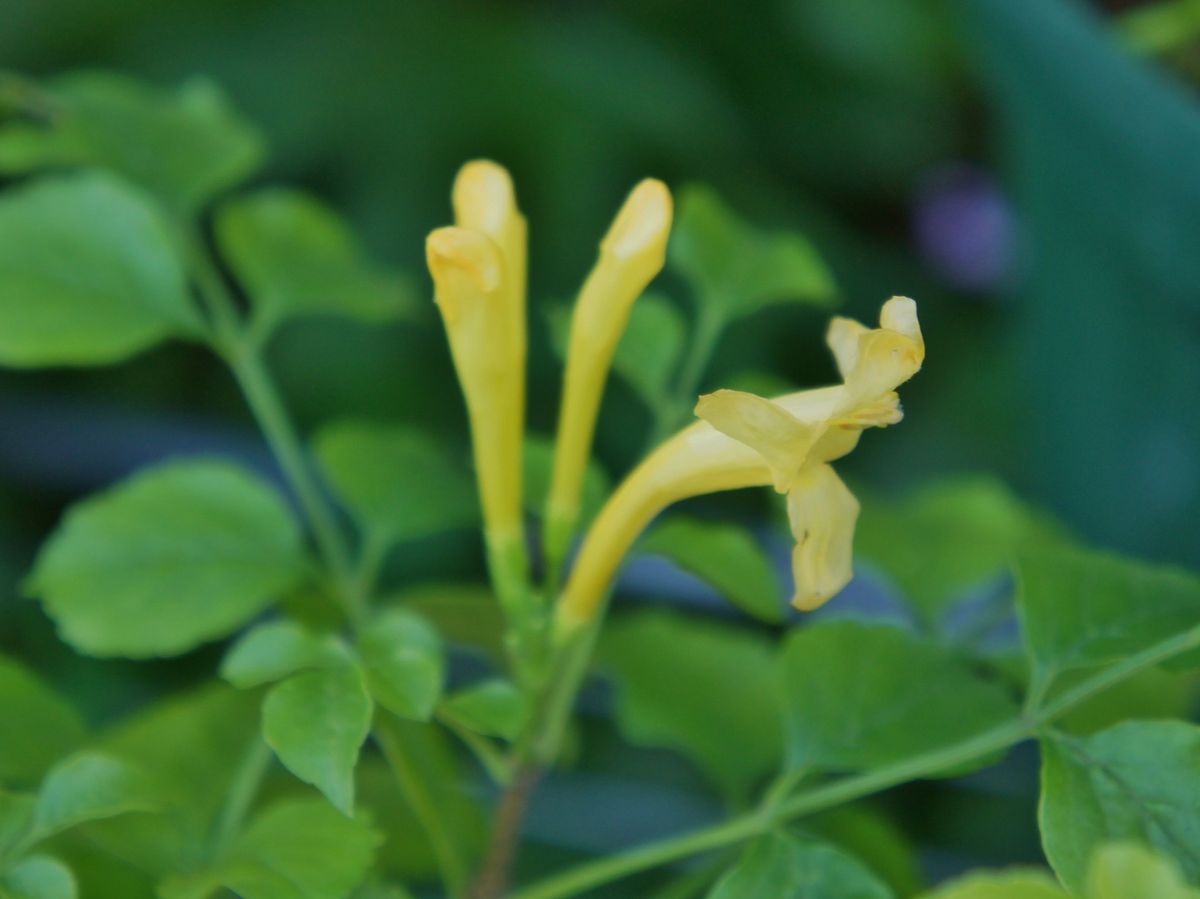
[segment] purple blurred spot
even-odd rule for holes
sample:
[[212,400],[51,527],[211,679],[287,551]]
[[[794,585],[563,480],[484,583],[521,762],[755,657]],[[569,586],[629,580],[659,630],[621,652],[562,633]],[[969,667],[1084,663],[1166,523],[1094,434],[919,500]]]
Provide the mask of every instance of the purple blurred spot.
[[968,164],[955,163],[938,167],[927,175],[918,189],[913,212],[914,237],[921,255],[940,277],[956,288],[974,291],[986,291],[1001,286],[1013,269],[1016,244],[1016,226],[1012,208],[1005,194],[990,173]]

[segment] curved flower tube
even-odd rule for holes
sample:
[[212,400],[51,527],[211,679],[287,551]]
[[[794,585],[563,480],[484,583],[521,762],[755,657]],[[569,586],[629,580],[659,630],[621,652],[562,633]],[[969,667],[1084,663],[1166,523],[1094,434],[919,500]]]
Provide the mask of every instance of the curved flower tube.
[[925,350],[913,300],[895,296],[882,306],[879,328],[871,329],[849,319],[833,319],[826,337],[844,381],[840,385],[796,392],[771,401],[740,391],[723,390],[701,397],[695,412],[702,419],[657,448],[618,488],[591,527],[562,595],[555,624],[562,639],[596,618],[620,563],[645,527],[668,505],[686,498],[719,491],[772,484],[788,497],[789,522],[797,544],[792,557],[796,586],[793,604],[802,609],[815,609],[844,587],[851,577],[851,544],[859,505],[828,463],[852,452],[865,428],[889,426],[902,417],[895,389],[921,369]]
[[626,200],[600,246],[600,256],[582,288],[572,316],[552,479],[545,516],[547,556],[554,561],[563,558],[579,517],[582,483],[592,444],[596,419],[613,356],[627,323],[634,302],[663,267],[673,212],[671,193],[663,182],[648,178],[637,185]]

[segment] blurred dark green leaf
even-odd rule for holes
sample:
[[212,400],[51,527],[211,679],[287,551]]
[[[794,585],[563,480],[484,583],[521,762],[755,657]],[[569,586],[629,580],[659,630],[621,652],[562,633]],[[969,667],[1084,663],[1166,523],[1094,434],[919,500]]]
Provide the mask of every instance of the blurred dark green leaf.
[[617,688],[616,721],[623,735],[634,744],[675,749],[691,759],[715,782],[732,795],[743,796],[781,762],[782,726],[779,690],[772,646],[767,639],[725,625],[666,611],[647,611],[615,620],[601,642],[600,660],[613,677]]
[[711,584],[741,610],[754,617],[769,623],[781,623],[785,617],[781,588],[766,554],[750,533],[735,525],[674,516],[655,527],[639,546],[642,552],[665,556],[683,568]]
[[78,754],[56,765],[47,775],[38,793],[34,814],[32,835],[34,839],[41,840],[59,832],[87,821],[97,820],[135,811],[153,811],[160,803],[149,781],[137,770],[123,760],[101,753],[88,751]]
[[17,122],[0,128],[0,172],[13,173],[66,165],[92,165],[111,169],[152,191],[180,211],[193,212],[217,194],[243,180],[257,168],[265,152],[259,132],[234,112],[227,98],[214,83],[196,77],[173,91],[150,86],[125,76],[102,72],[79,72],[57,78],[46,85],[42,96],[35,95],[46,121],[40,124]]
[[304,669],[328,667],[349,661],[348,652],[333,634],[312,632],[302,625],[289,620],[279,620],[258,625],[241,636],[227,652],[222,662],[220,672],[224,679],[239,689],[246,689],[274,682]]
[[741,861],[726,875],[708,895],[708,899],[762,899],[769,896],[773,899],[891,899],[894,895],[890,889],[854,858],[829,845],[784,834],[774,834],[755,841],[747,850]]
[[74,874],[60,861],[47,855],[36,855],[22,860],[0,874],[0,899],[75,899],[78,893]]
[[87,172],[49,177],[0,193],[0,364],[18,367],[103,364],[120,361],[172,336],[195,336],[199,325],[172,238],[157,209],[141,193],[107,174]]
[[7,722],[4,737],[0,741],[0,783],[32,784],[39,780],[49,766],[78,747],[85,737],[84,723],[76,710],[32,672],[16,661],[0,655],[0,720]]
[[0,859],[4,859],[19,845],[25,840],[31,829],[36,801],[36,797],[31,795],[11,793],[0,790]]
[[1082,666],[1115,661],[1200,624],[1200,578],[1182,570],[1153,566],[1101,552],[1064,548],[1055,551],[1025,554],[1019,565],[1019,603],[1026,640],[1043,684],[1060,671]]
[[266,333],[290,317],[315,314],[340,315],[375,323],[412,314],[416,304],[414,287],[402,276],[375,266],[366,259],[348,224],[315,197],[288,188],[271,188],[228,201],[218,209],[215,226],[218,246],[250,297],[259,330]]
[[65,639],[82,652],[102,656],[145,657],[180,654],[208,640],[225,635],[253,617],[303,577],[305,569],[300,533],[287,507],[273,489],[248,472],[226,462],[193,460],[168,463],[142,473],[73,507],[41,551],[27,588],[42,599]]
[[316,436],[315,450],[328,479],[368,534],[375,539],[391,543],[472,525],[478,518],[478,504],[470,473],[447,448],[425,433],[410,427],[347,422],[327,426]]
[[1200,805],[1200,727],[1179,721],[1125,723],[1087,738],[1056,736],[1043,740],[1042,797],[1038,812],[1044,850],[1059,877],[1072,892],[1083,891],[1090,858],[1104,843],[1126,839],[1147,844],[1175,861],[1193,884],[1200,882],[1200,832],[1197,828],[1195,811]]
[[855,535],[856,553],[882,567],[899,585],[920,615],[932,625],[969,588],[980,586],[1015,563],[1019,550],[1028,545],[1043,546],[1060,538],[1053,523],[1026,507],[1000,483],[984,476],[945,478],[898,502],[877,498],[863,504]]
[[443,648],[439,635],[426,619],[411,610],[394,608],[382,612],[364,627],[359,637],[359,648],[369,688],[376,701],[394,714],[418,720],[429,720],[441,695],[445,677],[445,662]]
[[[523,462],[524,504],[529,514],[539,517],[544,513],[552,476],[554,453],[553,439],[539,435],[528,435],[525,440]],[[585,525],[600,509],[610,489],[610,482],[606,473],[593,458],[589,463],[585,472],[581,500],[581,526]]]
[[978,678],[951,651],[890,626],[846,621],[821,622],[791,633],[783,652],[783,670],[789,738],[789,761],[794,768],[848,771],[876,768],[975,736],[1010,719],[1018,710],[1000,686]]
[[371,724],[372,704],[362,672],[356,666],[344,665],[339,667],[296,674],[272,688],[263,703],[263,735],[284,765],[303,781],[313,784],[343,813],[351,815],[354,807],[354,769]]
[[681,192],[678,213],[668,250],[670,266],[690,282],[700,303],[713,306],[722,322],[750,314],[771,303],[794,300],[830,307],[834,297],[834,287],[831,275],[808,239],[798,233],[762,231],[745,222],[710,188],[692,184]]
[[487,736],[495,736],[510,740],[515,739],[525,723],[529,713],[528,704],[519,688],[510,681],[496,678],[487,680],[456,692],[444,701],[439,713],[471,731]]

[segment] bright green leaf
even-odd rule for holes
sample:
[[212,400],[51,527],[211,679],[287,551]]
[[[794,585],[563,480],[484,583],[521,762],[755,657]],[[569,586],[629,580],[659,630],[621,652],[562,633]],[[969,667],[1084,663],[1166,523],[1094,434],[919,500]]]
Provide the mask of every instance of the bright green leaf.
[[[544,514],[552,477],[554,454],[554,444],[551,439],[540,435],[527,435],[524,446],[523,467],[524,501],[526,509],[530,514],[539,517]],[[609,493],[610,483],[608,476],[596,461],[591,459],[585,471],[581,497],[581,526],[596,515]]]
[[781,589],[769,559],[761,547],[747,531],[734,525],[674,516],[661,523],[642,541],[640,549],[644,552],[666,556],[681,567],[711,584],[743,612],[770,623],[780,623],[785,617]]
[[426,536],[448,530],[472,526],[478,519],[478,503],[470,470],[428,434],[409,427],[345,422],[325,427],[315,440],[316,454],[336,492],[367,532],[388,543]]
[[1088,867],[1086,899],[1198,899],[1200,892],[1188,888],[1175,865],[1168,860],[1135,843],[1117,843],[1101,847],[1093,854]]
[[1019,603],[1026,639],[1040,677],[1044,682],[1062,670],[1117,660],[1200,624],[1200,577],[1180,570],[1150,565],[1091,550],[1061,548],[1056,551],[1026,554],[1019,565]]
[[255,477],[227,462],[195,460],[169,463],[144,472],[73,507],[42,549],[28,588],[40,595],[68,643],[91,655],[142,657],[178,654],[233,630],[253,617],[301,579],[305,570],[300,532],[278,493]]
[[280,620],[261,624],[244,634],[228,651],[221,664],[221,677],[240,689],[251,688],[276,681],[304,669],[326,667],[348,661],[348,653],[334,635],[316,633],[291,620]]
[[350,815],[354,804],[354,771],[360,749],[370,729],[372,705],[362,674],[354,665],[297,674],[277,685],[267,695],[263,708],[263,730],[265,738],[281,760],[296,776],[320,789],[338,809]]
[[34,812],[33,835],[39,840],[84,822],[111,817],[133,811],[152,811],[158,804],[154,792],[143,774],[123,760],[97,752],[83,752],[55,766],[46,777],[39,791]]
[[1012,869],[1000,872],[974,872],[942,886],[938,889],[922,895],[920,899],[1068,899],[1068,895],[1049,874],[1035,870]]
[[0,364],[18,367],[103,364],[121,361],[171,336],[195,335],[198,323],[171,237],[156,208],[136,190],[109,176],[95,172],[50,177],[0,193]]
[[1131,840],[1146,843],[1179,865],[1191,882],[1200,882],[1200,831],[1195,810],[1200,807],[1200,728],[1181,721],[1124,723],[1087,738],[1059,737],[1043,741],[1042,794],[1038,818],[1046,856],[1065,885],[1074,892],[1082,891],[1090,858],[1104,843]]
[[782,231],[767,232],[754,227],[743,220],[710,188],[694,184],[684,189],[680,196],[679,211],[668,249],[669,265],[690,281],[700,302],[714,305],[726,320],[750,314],[769,304],[782,301],[797,300],[828,306],[832,304],[834,291],[831,275],[810,242],[798,233]]
[[22,860],[0,875],[0,899],[74,899],[78,894],[74,875],[60,860],[44,855],[37,855]]
[[788,638],[782,655],[791,766],[846,771],[874,768],[972,737],[1010,719],[1018,711],[1003,689],[979,678],[948,649],[922,641],[899,628],[848,621],[828,621],[797,630]]
[[289,317],[316,314],[342,315],[372,322],[385,320],[409,313],[415,304],[413,289],[407,280],[368,262],[349,227],[334,211],[312,196],[293,190],[274,187],[228,201],[218,211],[216,221],[217,244],[249,295],[261,328],[269,329]]
[[528,704],[519,688],[511,682],[503,679],[490,679],[457,692],[443,702],[440,713],[472,731],[488,736],[496,736],[511,740],[516,738],[529,714]]
[[748,848],[740,862],[728,872],[708,895],[708,899],[855,899],[891,899],[894,893],[856,859],[829,845],[782,834],[775,834],[758,839]]
[[899,586],[924,618],[933,622],[970,588],[980,586],[1015,563],[1022,546],[1043,545],[1057,537],[1054,525],[1022,504],[1004,486],[991,478],[968,476],[939,481],[902,500],[892,502],[879,498],[864,503],[855,534],[856,554],[879,565]]
[[259,166],[264,150],[260,134],[235,113],[219,87],[204,79],[191,79],[175,90],[164,90],[112,73],[76,72],[57,79],[45,87],[45,103],[55,111],[47,126],[16,123],[0,130],[0,171],[15,172],[66,165],[92,165],[113,170],[148,189],[182,211],[193,211],[215,195],[247,177]]
[[689,757],[714,780],[732,794],[743,795],[779,764],[781,753],[781,707],[771,642],[726,624],[708,622],[665,611],[651,611],[619,619],[612,624],[601,645],[601,661],[614,678],[617,688],[616,721],[625,738],[638,745],[672,748]]
[[440,697],[445,677],[443,648],[436,630],[420,615],[404,609],[395,608],[383,612],[367,625],[360,635],[359,648],[371,693],[381,705],[401,717],[428,721]]
[[79,746],[85,735],[84,724],[78,713],[62,698],[42,682],[30,671],[16,661],[0,656],[0,720],[5,722],[4,735],[0,742],[0,783],[35,783],[50,765]]

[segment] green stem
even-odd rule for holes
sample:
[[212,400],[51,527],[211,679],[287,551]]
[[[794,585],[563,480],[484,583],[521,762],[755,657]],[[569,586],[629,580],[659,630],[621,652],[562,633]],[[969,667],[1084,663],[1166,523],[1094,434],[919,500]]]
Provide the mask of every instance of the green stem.
[[1096,674],[1051,699],[1043,707],[963,741],[906,759],[879,769],[816,786],[786,800],[706,828],[582,865],[512,894],[511,899],[563,899],[645,870],[713,849],[752,839],[796,818],[859,799],[892,787],[983,759],[1034,736],[1056,718],[1085,701],[1140,672],[1200,646],[1200,626],[1161,642]]
[[224,806],[216,823],[212,845],[214,857],[219,857],[227,850],[239,832],[270,765],[272,755],[269,747],[256,729],[236,771]]
[[463,896],[468,886],[470,874],[467,862],[461,853],[449,824],[444,818],[434,796],[430,793],[414,759],[409,755],[403,741],[390,731],[385,723],[377,722],[373,735],[404,797],[428,836],[448,895],[455,897]]

